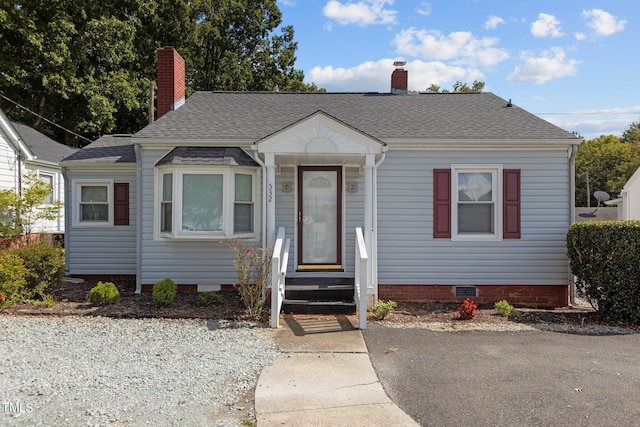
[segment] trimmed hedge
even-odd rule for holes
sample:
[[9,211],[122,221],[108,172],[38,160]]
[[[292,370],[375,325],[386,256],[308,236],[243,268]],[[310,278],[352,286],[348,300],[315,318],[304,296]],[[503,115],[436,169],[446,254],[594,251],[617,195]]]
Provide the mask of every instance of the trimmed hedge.
[[605,320],[622,323],[640,325],[640,221],[592,221],[572,224],[567,235],[567,246],[571,269],[576,278],[576,287],[579,294],[596,304],[598,310]]

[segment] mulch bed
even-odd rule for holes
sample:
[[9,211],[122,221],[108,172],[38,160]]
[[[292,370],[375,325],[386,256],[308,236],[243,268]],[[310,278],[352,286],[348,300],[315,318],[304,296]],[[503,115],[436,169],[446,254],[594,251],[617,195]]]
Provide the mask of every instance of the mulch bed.
[[[11,315],[100,316],[116,318],[166,318],[211,319],[260,322],[268,324],[269,319],[268,306],[260,318],[250,316],[236,291],[221,291],[224,301],[221,306],[197,307],[198,293],[178,293],[174,302],[167,307],[155,308],[150,291],[135,295],[135,282],[115,282],[122,298],[115,304],[98,307],[92,306],[87,299],[88,292],[98,282],[88,281],[79,284],[64,282],[53,294],[56,301],[54,307],[46,307],[41,305],[19,304],[0,310],[0,314]],[[458,304],[423,302],[398,302],[395,310],[384,321],[405,324],[431,322],[446,322],[500,323],[509,322],[588,325],[603,324],[598,313],[589,307],[565,308],[551,310],[518,308],[521,314],[517,317],[507,318],[498,314],[492,305],[479,305],[476,318],[469,320],[459,320],[458,315]],[[369,313],[368,320],[375,321],[373,315]]]
[[178,293],[173,303],[166,307],[156,308],[153,303],[151,292],[135,295],[135,282],[115,282],[121,296],[120,300],[114,304],[97,307],[92,306],[88,301],[87,297],[89,292],[98,282],[88,281],[78,284],[64,282],[53,294],[56,302],[53,307],[28,304],[16,304],[8,308],[0,309],[0,313],[15,315],[100,316],[118,318],[175,318],[212,319],[246,321],[262,320],[249,316],[237,292],[217,292],[223,296],[224,304],[205,307],[197,307],[198,293]]

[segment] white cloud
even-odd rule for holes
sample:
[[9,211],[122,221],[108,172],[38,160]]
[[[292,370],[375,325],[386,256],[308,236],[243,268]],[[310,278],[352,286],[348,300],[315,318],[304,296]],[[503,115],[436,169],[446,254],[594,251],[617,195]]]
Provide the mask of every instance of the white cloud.
[[547,51],[544,51],[541,56],[536,57],[532,56],[528,53],[523,53],[522,58],[525,62],[521,65],[516,67],[513,73],[507,79],[509,83],[532,82],[538,84],[544,83],[550,80],[572,75],[575,75],[577,71],[577,65],[581,62],[567,57],[566,52],[561,47],[554,47]]
[[581,41],[586,39],[587,37],[584,33],[580,32],[576,32],[575,35],[576,40]]
[[604,36],[608,36],[623,30],[626,24],[627,20],[619,20],[614,16],[603,10],[599,9],[593,9],[589,10],[584,10],[580,16],[587,21],[587,26],[593,30],[597,35]]
[[418,7],[416,10],[417,13],[424,16],[427,16],[431,14],[431,4],[426,2],[422,2]]
[[561,37],[563,34],[560,27],[560,21],[557,20],[555,16],[543,13],[540,13],[537,21],[533,22],[530,29],[531,33],[534,37],[552,37],[554,38]]
[[457,65],[476,65],[491,66],[506,59],[510,56],[505,50],[494,47],[500,40],[496,38],[477,38],[470,32],[453,32],[446,36],[436,30],[418,30],[413,27],[399,32],[395,37],[393,42],[399,54],[441,61],[452,60]]
[[499,24],[504,24],[505,22],[503,18],[496,16],[491,15],[487,20],[484,25],[485,29],[489,30],[490,29],[496,29]]
[[[365,92],[371,91],[385,93],[390,91],[390,80],[391,74],[394,69],[393,63],[395,59],[383,59],[376,61],[366,62],[351,68],[336,68],[329,66],[312,68],[306,75],[306,81],[311,82],[332,92],[348,91]],[[408,62],[404,67],[409,72],[409,90],[424,91],[432,84],[448,86],[457,80],[466,81],[482,80],[484,76],[479,70],[472,68],[467,68],[447,65],[441,62],[426,62],[418,60]]]
[[392,24],[396,23],[396,19],[397,11],[385,8],[386,5],[393,5],[394,0],[362,0],[358,2],[350,2],[344,3],[336,0],[332,0],[327,2],[323,10],[324,15],[342,25],[349,25],[354,24],[362,26],[381,24]]
[[285,6],[295,6],[295,1],[293,0],[277,0],[277,3],[281,4]]

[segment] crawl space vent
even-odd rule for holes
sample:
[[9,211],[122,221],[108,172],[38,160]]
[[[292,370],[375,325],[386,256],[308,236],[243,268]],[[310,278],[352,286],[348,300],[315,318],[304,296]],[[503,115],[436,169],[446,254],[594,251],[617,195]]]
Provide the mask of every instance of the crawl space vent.
[[455,296],[458,297],[476,297],[477,295],[477,288],[473,286],[466,286],[464,287],[456,287],[455,290]]

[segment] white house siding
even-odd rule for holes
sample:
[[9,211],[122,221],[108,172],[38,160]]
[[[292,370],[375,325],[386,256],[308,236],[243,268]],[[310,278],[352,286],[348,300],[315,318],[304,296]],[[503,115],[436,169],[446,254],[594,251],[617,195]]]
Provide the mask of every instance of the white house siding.
[[16,158],[16,154],[12,147],[6,139],[4,135],[0,131],[0,190],[10,189],[15,190],[16,188],[17,167]]
[[[137,211],[136,203],[137,195],[135,169],[130,171],[99,171],[87,172],[69,171],[68,177],[69,181],[66,183],[68,197],[65,208],[68,214],[65,244],[65,249],[67,253],[67,275],[98,275],[102,276],[117,275],[136,275],[136,233]],[[120,225],[106,228],[81,228],[72,226],[73,198],[73,180],[86,180],[115,179],[114,182],[129,182],[129,226]]]
[[[142,207],[140,211],[142,218],[141,264],[141,285],[151,285],[165,278],[170,278],[179,285],[199,285],[198,290],[217,290],[219,285],[235,283],[237,277],[234,268],[234,257],[229,247],[220,240],[177,239],[161,238],[155,239],[155,227],[157,227],[154,216],[155,208],[154,191],[155,187],[154,176],[155,169],[154,164],[162,157],[170,151],[172,147],[168,149],[155,149],[145,148],[141,149],[142,167]],[[256,204],[258,216],[262,218],[261,203],[259,200]],[[256,240],[250,241],[246,240],[246,245],[260,246],[260,242]],[[258,239],[262,234],[258,233]]]
[[[558,285],[567,284],[566,232],[570,222],[569,201],[569,168],[566,150],[499,151],[495,150],[459,151],[438,150],[428,151],[412,151],[390,150],[378,171],[378,284],[445,284],[450,285],[515,284]],[[504,169],[521,169],[521,238],[490,242],[453,241],[433,238],[433,168],[450,168],[452,164],[502,164]]]
[[[59,168],[30,165],[27,164],[25,168],[27,172],[33,171],[39,174],[45,174],[53,177],[53,200],[64,202],[64,178]],[[59,217],[53,220],[44,220],[34,224],[34,228],[33,232],[42,233],[64,233],[65,228],[64,213],[64,209],[62,206],[59,211]]]

